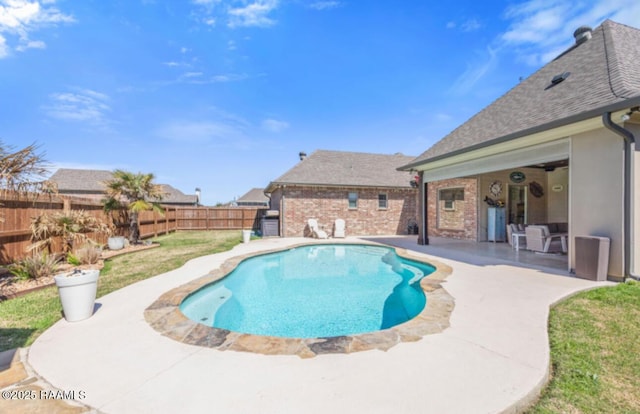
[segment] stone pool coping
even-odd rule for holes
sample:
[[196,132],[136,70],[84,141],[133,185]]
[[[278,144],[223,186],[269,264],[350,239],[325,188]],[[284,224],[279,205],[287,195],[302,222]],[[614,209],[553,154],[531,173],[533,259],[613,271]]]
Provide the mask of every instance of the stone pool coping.
[[[296,355],[302,358],[310,358],[320,354],[351,353],[376,349],[385,351],[402,342],[416,342],[426,335],[438,333],[449,327],[449,320],[455,304],[454,299],[441,285],[452,272],[452,267],[405,249],[374,242],[342,242],[331,240],[326,242],[301,243],[283,248],[275,249],[236,256],[227,260],[219,267],[211,271],[206,275],[164,293],[144,311],[144,318],[150,326],[163,335],[183,343],[216,349],[224,351],[228,350],[257,353],[267,355]],[[362,334],[320,338],[287,338],[240,333],[218,328],[205,326],[187,318],[179,309],[180,303],[189,295],[201,287],[219,280],[231,273],[242,261],[252,257],[283,251],[316,244],[363,244],[393,248],[399,256],[411,260],[428,263],[436,268],[434,272],[421,279],[420,286],[428,297],[427,304],[417,316],[406,322],[384,330]]]

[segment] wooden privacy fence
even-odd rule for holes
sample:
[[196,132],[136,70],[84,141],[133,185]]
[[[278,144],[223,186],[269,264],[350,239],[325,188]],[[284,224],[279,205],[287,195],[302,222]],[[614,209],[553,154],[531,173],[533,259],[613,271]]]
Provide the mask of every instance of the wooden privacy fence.
[[252,230],[256,230],[260,228],[260,221],[267,208],[245,207],[180,207],[176,211],[177,230],[237,230],[241,229]]
[[[5,220],[0,222],[0,264],[7,264],[23,258],[28,254],[27,249],[31,243],[31,232],[29,228],[32,218],[44,214],[51,214],[57,211],[82,210],[106,222],[110,222],[111,218],[103,211],[103,206],[98,200],[63,196],[44,195],[35,200],[33,198],[19,197],[13,194],[3,194],[0,198],[0,216]],[[178,230],[222,230],[259,229],[261,217],[266,209],[254,208],[214,207],[165,207],[164,215],[150,210],[139,213],[139,226],[142,239],[154,237]],[[118,223],[115,234],[128,236],[128,222]],[[92,239],[101,244],[106,244],[107,236],[99,234],[88,234]]]

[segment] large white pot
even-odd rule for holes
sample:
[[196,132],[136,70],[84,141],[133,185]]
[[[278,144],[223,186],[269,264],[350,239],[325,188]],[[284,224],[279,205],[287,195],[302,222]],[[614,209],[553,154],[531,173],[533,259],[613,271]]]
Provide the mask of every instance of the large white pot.
[[78,271],[54,276],[54,279],[57,285],[65,319],[70,322],[80,321],[89,318],[93,313],[95,300],[97,289],[97,282],[100,270],[95,269]]
[[242,235],[243,243],[249,243],[251,235],[251,230],[242,230]]
[[124,248],[125,240],[126,239],[122,236],[116,236],[112,237],[108,237],[108,246],[110,250],[119,250]]

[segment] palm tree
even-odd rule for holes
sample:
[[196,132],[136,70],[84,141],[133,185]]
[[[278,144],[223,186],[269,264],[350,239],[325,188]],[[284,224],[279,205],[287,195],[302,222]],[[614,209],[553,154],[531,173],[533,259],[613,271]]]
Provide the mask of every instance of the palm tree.
[[[55,189],[51,182],[44,179],[48,172],[48,167],[43,154],[37,152],[38,148],[34,143],[18,151],[0,141],[0,195],[3,196],[8,192],[13,192],[37,195],[38,192],[55,192]],[[0,222],[4,221],[4,217],[0,216]]]
[[154,210],[162,213],[163,209],[159,204],[165,194],[161,185],[155,184],[153,181],[155,177],[152,173],[145,174],[141,173],[136,174],[118,169],[113,172],[113,178],[105,183],[107,190],[107,197],[104,201],[104,211],[109,212],[119,209],[124,208],[129,212],[129,239],[130,243],[134,244],[139,242],[140,234],[138,223],[138,218],[139,212],[143,211]]

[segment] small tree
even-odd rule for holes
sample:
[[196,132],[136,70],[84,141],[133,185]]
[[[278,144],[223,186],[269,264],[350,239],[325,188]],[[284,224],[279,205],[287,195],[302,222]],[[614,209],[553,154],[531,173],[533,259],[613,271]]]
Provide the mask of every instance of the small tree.
[[49,253],[52,253],[52,245],[57,238],[61,238],[63,243],[63,252],[65,255],[74,251],[75,246],[80,243],[91,242],[87,233],[93,233],[110,234],[110,229],[108,225],[101,220],[92,216],[83,210],[69,210],[71,211],[56,212],[37,216],[31,219],[30,229],[32,233],[32,243],[28,250],[40,251],[46,248]]
[[[11,190],[20,193],[31,193],[36,194],[40,192],[55,192],[55,186],[44,178],[48,172],[48,167],[43,154],[37,152],[38,148],[35,144],[30,145],[16,152],[13,147],[7,146],[0,141],[0,195],[4,195]],[[0,222],[4,221],[4,217],[0,216]]]
[[121,170],[115,170],[113,173],[113,178],[105,183],[107,190],[107,197],[104,201],[104,211],[109,212],[119,209],[124,208],[129,212],[129,241],[134,244],[139,242],[140,234],[138,223],[138,216],[141,211],[146,211],[153,210],[163,213],[164,211],[159,203],[165,194],[161,185],[155,184],[153,181],[155,177],[152,173],[145,174],[141,173],[136,174]]

